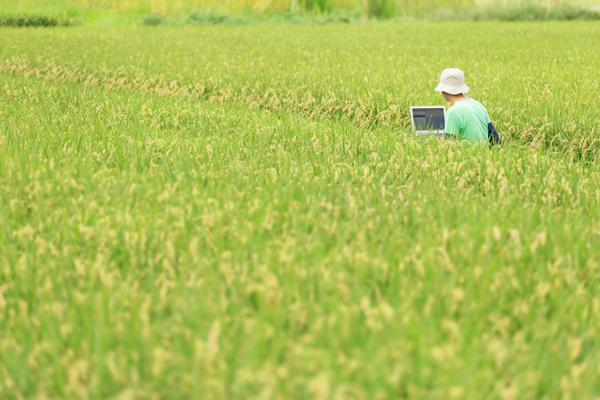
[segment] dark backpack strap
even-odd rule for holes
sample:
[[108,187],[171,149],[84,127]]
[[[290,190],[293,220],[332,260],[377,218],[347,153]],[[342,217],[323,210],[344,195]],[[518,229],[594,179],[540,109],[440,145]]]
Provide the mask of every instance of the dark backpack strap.
[[488,140],[490,144],[491,145],[500,144],[501,142],[501,137],[500,135],[491,121],[489,124],[488,122]]

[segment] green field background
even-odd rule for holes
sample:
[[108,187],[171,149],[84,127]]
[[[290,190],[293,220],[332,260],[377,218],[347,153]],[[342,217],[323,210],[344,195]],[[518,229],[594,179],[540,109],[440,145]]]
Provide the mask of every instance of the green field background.
[[[2,11],[102,16],[104,23],[40,28],[0,28],[0,399],[10,399],[458,399],[599,399],[600,393],[600,26],[597,22],[443,22],[400,20],[317,23],[162,24],[142,25],[139,17],[151,13],[174,15],[212,5],[198,2],[3,2]],[[505,141],[501,146],[469,146],[458,141],[414,136],[409,119],[410,105],[445,103],[434,89],[443,67],[462,67],[473,96],[485,105]],[[217,12],[268,14],[286,3],[230,3]],[[136,16],[122,24],[106,24],[105,13]],[[366,3],[339,3],[339,8],[365,7]]]
[[210,13],[225,13],[234,15],[249,14],[264,14],[298,12],[315,14],[325,14],[333,12],[349,12],[356,15],[397,16],[411,16],[420,17],[441,10],[449,9],[460,10],[482,7],[516,7],[531,4],[552,7],[561,4],[589,4],[589,1],[531,0],[402,0],[230,0],[226,1],[216,0],[64,0],[44,1],[40,0],[0,0],[0,6],[4,11],[21,12],[69,12],[76,13],[100,11],[108,11],[122,13],[151,13],[166,16],[175,16],[191,12]]
[[[339,399],[594,399],[600,394],[600,235],[599,98],[600,28],[594,22],[499,23],[384,22],[357,24],[253,24],[229,26],[83,27],[0,29],[0,399],[44,398]],[[463,67],[473,96],[485,104],[506,142],[501,148],[469,147],[456,142],[416,138],[411,131],[407,108],[412,104],[443,104],[434,88],[442,67]]]

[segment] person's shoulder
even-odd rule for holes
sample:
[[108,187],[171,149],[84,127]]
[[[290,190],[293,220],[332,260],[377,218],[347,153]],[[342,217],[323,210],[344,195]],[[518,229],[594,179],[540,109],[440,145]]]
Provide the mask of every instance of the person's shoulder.
[[460,110],[455,104],[451,106],[446,110],[446,114],[448,117],[456,115],[461,112],[460,111]]
[[475,100],[469,97],[467,97],[457,102],[450,108],[454,108],[458,110],[468,108],[473,105],[472,101]]
[[472,104],[473,104],[484,109],[485,109],[485,107],[482,103],[475,99],[471,98],[468,98],[471,100]]
[[465,109],[469,107],[468,102],[469,101],[462,100],[455,103],[447,109],[447,114],[458,114],[463,113]]

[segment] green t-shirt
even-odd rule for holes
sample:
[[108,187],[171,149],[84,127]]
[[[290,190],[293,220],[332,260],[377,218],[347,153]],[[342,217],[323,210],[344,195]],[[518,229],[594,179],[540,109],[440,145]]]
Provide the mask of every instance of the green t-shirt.
[[473,98],[466,98],[453,104],[447,111],[446,120],[445,131],[447,135],[455,136],[459,139],[475,143],[487,143],[488,139],[488,124],[490,120],[488,113],[484,106]]

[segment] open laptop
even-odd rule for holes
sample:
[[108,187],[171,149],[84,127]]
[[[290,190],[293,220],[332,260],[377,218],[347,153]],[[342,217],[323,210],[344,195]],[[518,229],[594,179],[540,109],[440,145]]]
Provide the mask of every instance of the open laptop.
[[445,124],[445,108],[442,106],[414,106],[410,108],[411,120],[413,131],[418,135],[433,135],[444,136]]

